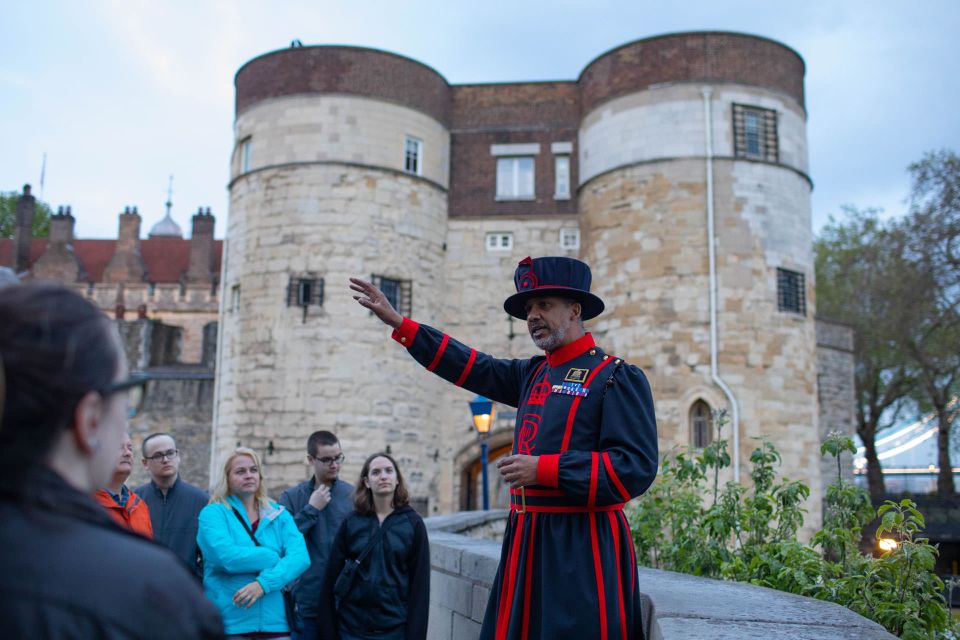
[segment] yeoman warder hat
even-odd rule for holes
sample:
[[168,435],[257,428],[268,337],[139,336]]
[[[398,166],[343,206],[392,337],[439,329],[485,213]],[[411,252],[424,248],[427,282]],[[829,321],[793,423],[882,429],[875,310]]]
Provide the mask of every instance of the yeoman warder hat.
[[520,261],[516,270],[514,279],[517,292],[506,299],[504,303],[504,310],[513,317],[525,320],[527,316],[525,304],[529,299],[537,297],[555,296],[573,299],[580,303],[582,308],[582,319],[586,320],[596,317],[604,310],[604,304],[601,299],[589,291],[592,280],[591,270],[584,262],[569,257],[545,257],[535,258],[527,257]]

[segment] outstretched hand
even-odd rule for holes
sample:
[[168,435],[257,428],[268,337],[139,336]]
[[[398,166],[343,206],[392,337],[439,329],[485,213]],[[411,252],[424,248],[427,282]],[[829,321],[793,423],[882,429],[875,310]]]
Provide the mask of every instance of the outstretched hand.
[[400,328],[403,318],[393,307],[384,294],[375,286],[371,283],[360,279],[350,277],[350,289],[360,294],[352,296],[360,305],[372,311],[381,321],[395,329]]

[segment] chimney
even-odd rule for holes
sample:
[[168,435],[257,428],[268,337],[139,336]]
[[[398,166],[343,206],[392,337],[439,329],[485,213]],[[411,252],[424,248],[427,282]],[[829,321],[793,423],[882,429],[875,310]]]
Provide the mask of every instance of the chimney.
[[74,225],[75,225],[75,219],[72,214],[70,205],[65,207],[58,207],[57,214],[51,217],[49,238],[51,244],[55,243],[59,244],[72,245]]
[[137,207],[125,207],[124,211],[119,217],[119,234],[114,253],[104,272],[104,281],[110,283],[121,283],[144,282],[146,271],[140,251],[140,229],[141,219],[138,213]]
[[215,218],[211,213],[209,208],[200,207],[197,212],[192,218],[192,233],[190,243],[190,259],[187,276],[187,281],[191,283],[199,283],[210,284],[213,279],[214,255],[214,234]]
[[75,220],[71,212],[71,207],[60,206],[56,215],[51,216],[50,223],[50,235],[49,242],[44,252],[33,265],[32,274],[35,279],[56,281],[63,283],[70,283],[83,279],[84,272],[74,252],[72,243]]
[[30,269],[30,252],[33,236],[32,230],[35,212],[35,197],[31,195],[31,188],[29,184],[25,184],[23,188],[23,194],[18,198],[16,210],[16,224],[14,232],[14,241],[11,264],[14,272],[18,274]]

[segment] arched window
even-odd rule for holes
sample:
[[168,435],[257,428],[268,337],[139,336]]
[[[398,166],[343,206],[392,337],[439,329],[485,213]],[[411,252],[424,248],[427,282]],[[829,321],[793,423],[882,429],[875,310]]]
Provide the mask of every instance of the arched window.
[[692,406],[689,414],[691,434],[691,443],[696,449],[701,449],[709,445],[712,441],[712,429],[711,418],[712,414],[710,406],[704,400],[697,400]]

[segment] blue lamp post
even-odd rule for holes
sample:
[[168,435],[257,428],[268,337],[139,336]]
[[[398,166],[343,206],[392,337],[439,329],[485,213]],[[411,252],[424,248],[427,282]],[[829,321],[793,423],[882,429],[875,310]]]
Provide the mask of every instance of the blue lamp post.
[[488,460],[488,449],[485,438],[493,422],[495,412],[492,401],[479,395],[468,403],[470,407],[474,424],[480,439],[482,486],[482,507],[484,511],[489,509],[487,464]]

